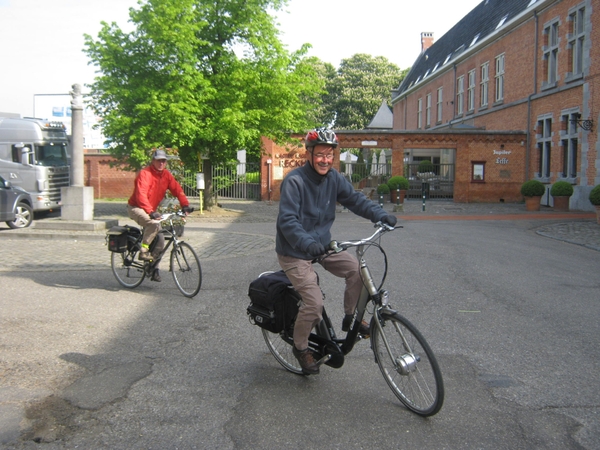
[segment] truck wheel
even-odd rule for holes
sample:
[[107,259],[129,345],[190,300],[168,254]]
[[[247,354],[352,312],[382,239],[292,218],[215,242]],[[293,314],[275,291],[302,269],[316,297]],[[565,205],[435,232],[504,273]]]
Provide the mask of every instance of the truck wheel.
[[7,221],[6,223],[9,227],[14,229],[21,228],[25,228],[30,226],[33,220],[33,210],[28,204],[24,203],[18,203],[16,210],[16,218],[12,221]]

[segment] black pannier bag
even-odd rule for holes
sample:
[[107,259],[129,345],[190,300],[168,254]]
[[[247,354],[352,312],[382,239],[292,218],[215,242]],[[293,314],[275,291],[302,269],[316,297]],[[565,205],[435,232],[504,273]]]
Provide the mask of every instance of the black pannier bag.
[[112,226],[107,232],[106,238],[109,251],[113,252],[122,253],[127,252],[127,236],[128,238],[127,228],[124,226]]
[[291,283],[283,271],[279,271],[263,275],[251,282],[248,293],[251,302],[247,309],[248,314],[252,323],[277,334],[285,329],[289,330],[296,317],[301,299],[299,295],[292,287]]
[[137,238],[141,235],[141,231],[137,228],[126,226],[112,226],[107,232],[106,240],[109,251],[113,252],[122,253],[126,252],[128,250],[132,250]]

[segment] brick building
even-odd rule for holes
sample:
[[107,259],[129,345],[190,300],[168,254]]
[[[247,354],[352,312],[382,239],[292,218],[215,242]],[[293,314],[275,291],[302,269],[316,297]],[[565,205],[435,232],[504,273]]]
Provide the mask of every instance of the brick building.
[[[484,0],[434,44],[432,33],[422,33],[422,51],[400,86],[392,92],[393,118],[393,133],[417,132],[419,145],[407,144],[396,158],[409,162],[430,158],[434,162],[449,162],[456,165],[455,201],[491,201],[519,197],[519,185],[528,179],[538,179],[550,187],[556,180],[566,180],[574,185],[575,192],[571,200],[571,209],[593,209],[587,198],[592,187],[600,182],[600,164],[598,136],[600,50],[591,44],[599,41],[600,0]],[[498,135],[496,142],[490,143],[484,136],[490,137]],[[549,194],[542,202],[552,204]],[[506,140],[507,132],[514,138]],[[463,143],[455,147],[453,142]]]

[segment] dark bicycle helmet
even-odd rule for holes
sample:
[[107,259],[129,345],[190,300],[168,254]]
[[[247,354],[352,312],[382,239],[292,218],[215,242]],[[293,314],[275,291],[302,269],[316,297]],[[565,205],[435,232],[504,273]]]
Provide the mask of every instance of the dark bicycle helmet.
[[338,141],[337,137],[333,131],[329,129],[323,128],[318,128],[311,131],[306,135],[305,142],[305,147],[309,150],[320,144],[330,145],[335,149],[338,145]]

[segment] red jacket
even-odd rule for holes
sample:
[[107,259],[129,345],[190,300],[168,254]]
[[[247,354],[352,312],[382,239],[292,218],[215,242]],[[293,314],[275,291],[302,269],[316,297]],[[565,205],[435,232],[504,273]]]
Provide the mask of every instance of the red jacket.
[[141,208],[148,214],[155,211],[159,204],[163,199],[168,189],[179,201],[181,207],[189,206],[189,202],[180,185],[169,171],[166,169],[160,172],[150,165],[140,171],[136,177],[134,191],[128,202],[129,205]]

